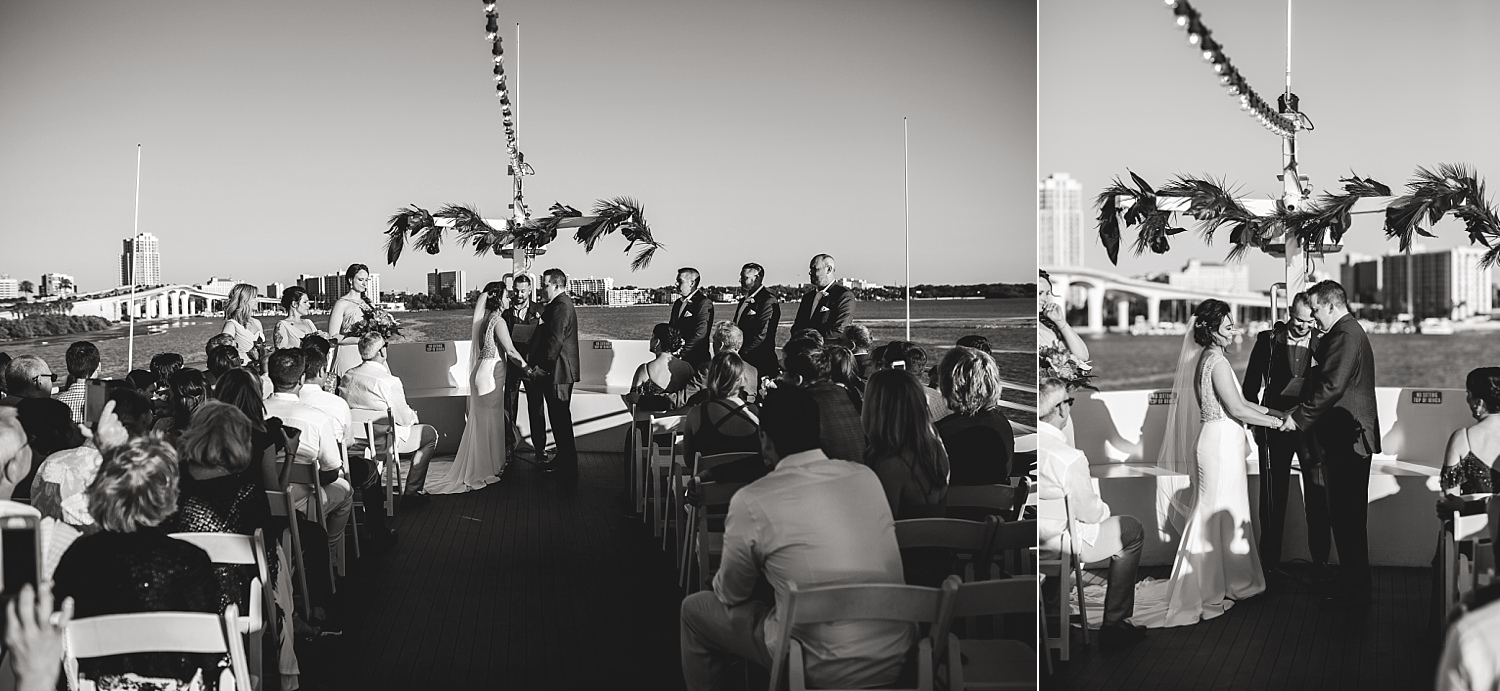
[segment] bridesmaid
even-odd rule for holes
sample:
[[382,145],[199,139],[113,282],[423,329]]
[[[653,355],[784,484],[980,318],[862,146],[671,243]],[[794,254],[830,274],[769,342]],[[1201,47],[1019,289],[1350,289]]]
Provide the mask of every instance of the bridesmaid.
[[369,269],[365,264],[356,263],[350,265],[346,271],[345,278],[349,286],[349,291],[335,302],[331,310],[328,332],[331,340],[337,345],[332,371],[335,376],[341,377],[343,373],[362,362],[358,350],[359,337],[347,335],[351,328],[364,319],[367,312],[375,308],[366,293],[369,283]]
[[305,316],[311,311],[311,301],[304,289],[297,286],[286,288],[281,297],[281,303],[287,314],[286,318],[277,323],[274,340],[275,349],[292,348],[300,348],[303,336],[321,333],[313,322]]
[[262,324],[252,316],[258,297],[258,290],[254,285],[240,283],[234,286],[227,297],[225,311],[225,320],[222,332],[233,337],[235,346],[239,352],[242,360],[248,363],[254,368],[258,368],[265,342]]

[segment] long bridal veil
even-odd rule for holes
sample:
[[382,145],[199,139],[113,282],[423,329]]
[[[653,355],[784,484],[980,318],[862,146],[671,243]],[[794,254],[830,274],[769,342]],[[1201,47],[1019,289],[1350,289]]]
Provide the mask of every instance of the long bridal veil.
[[[1200,415],[1201,411],[1196,390],[1197,364],[1202,348],[1192,339],[1196,317],[1191,317],[1179,353],[1172,388],[1165,432],[1156,465],[1166,470],[1195,478],[1196,446],[1202,426]],[[1170,507],[1170,512],[1158,511],[1159,516],[1166,515],[1179,533],[1185,528],[1187,518],[1191,513],[1196,494],[1191,486],[1183,490],[1172,491],[1168,483],[1158,483],[1158,507]]]

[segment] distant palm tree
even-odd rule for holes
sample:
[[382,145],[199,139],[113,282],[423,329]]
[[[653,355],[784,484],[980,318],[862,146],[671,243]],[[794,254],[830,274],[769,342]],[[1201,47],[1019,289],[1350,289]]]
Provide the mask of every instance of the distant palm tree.
[[28,299],[35,290],[35,284],[28,280],[24,280],[19,283],[19,290],[27,295]]
[[76,286],[74,282],[71,278],[62,278],[59,282],[59,291],[62,292],[70,292],[68,291],[76,292]]

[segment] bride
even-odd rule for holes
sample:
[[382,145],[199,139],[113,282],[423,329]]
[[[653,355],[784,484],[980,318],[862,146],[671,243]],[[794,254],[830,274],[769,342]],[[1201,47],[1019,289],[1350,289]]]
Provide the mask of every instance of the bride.
[[1191,490],[1171,495],[1172,523],[1182,534],[1169,581],[1141,583],[1133,623],[1150,628],[1186,625],[1221,615],[1237,601],[1259,594],[1266,588],[1251,523],[1246,467],[1247,447],[1244,424],[1277,428],[1282,420],[1266,408],[1246,400],[1223,348],[1240,333],[1228,304],[1211,298],[1201,303],[1194,312],[1179,360],[1160,465],[1191,477]]
[[524,367],[524,360],[513,344],[506,324],[500,316],[506,290],[504,282],[490,282],[476,301],[471,330],[471,362],[466,424],[456,457],[445,477],[429,482],[427,492],[434,494],[453,494],[481,488],[500,480],[506,461],[504,395],[507,360]]

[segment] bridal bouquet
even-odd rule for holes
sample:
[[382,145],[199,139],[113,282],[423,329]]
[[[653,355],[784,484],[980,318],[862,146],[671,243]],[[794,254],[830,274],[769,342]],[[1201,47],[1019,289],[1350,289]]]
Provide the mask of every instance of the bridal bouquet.
[[1051,345],[1038,349],[1039,367],[1044,376],[1056,377],[1069,383],[1071,389],[1093,388],[1090,383],[1093,377],[1091,364],[1077,356],[1065,347],[1058,345]]
[[400,325],[388,311],[371,306],[363,310],[363,319],[352,326],[345,334],[355,336],[362,336],[369,333],[377,333],[386,339],[390,340],[401,333]]

